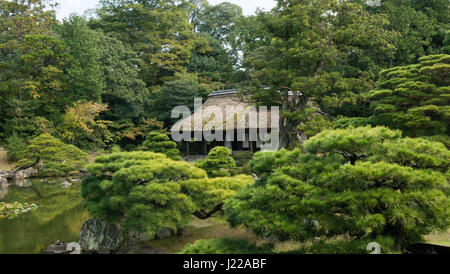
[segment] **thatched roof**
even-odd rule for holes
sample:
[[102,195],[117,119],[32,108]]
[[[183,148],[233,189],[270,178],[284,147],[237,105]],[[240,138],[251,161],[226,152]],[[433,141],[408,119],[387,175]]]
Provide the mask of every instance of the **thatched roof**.
[[278,113],[271,115],[270,107],[267,111],[263,109],[257,109],[247,102],[241,99],[237,94],[238,90],[227,90],[223,91],[217,91],[210,94],[207,101],[203,104],[201,109],[197,110],[194,114],[187,118],[176,123],[171,130],[181,132],[192,131],[219,130],[226,130],[228,125],[233,125],[235,129],[247,129],[272,128],[271,123],[272,119],[276,119],[273,121],[279,121],[279,115]]

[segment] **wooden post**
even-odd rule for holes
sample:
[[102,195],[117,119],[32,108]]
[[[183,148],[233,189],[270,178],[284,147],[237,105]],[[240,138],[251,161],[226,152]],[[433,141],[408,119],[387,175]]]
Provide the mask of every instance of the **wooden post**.
[[189,162],[190,154],[190,150],[189,143],[191,142],[187,141],[186,143],[187,149],[187,159]]
[[208,142],[204,141],[203,142],[204,148],[203,146],[204,151],[204,155],[207,156],[208,154],[207,143]]

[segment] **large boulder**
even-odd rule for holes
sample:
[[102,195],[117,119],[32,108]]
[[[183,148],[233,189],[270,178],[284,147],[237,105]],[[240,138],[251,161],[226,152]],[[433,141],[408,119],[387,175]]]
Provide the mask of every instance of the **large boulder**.
[[132,232],[127,232],[120,230],[117,226],[95,219],[89,219],[83,226],[80,235],[80,245],[83,251],[89,253],[109,254],[114,253],[125,247],[130,247],[150,240],[146,233]]

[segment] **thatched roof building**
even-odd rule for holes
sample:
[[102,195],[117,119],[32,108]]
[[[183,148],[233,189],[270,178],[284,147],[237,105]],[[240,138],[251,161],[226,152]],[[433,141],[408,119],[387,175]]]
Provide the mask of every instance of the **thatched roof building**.
[[[190,116],[177,122],[171,129],[172,132],[190,132],[193,138],[195,132],[220,131],[234,130],[236,131],[240,130],[246,132],[246,136],[245,140],[240,142],[227,140],[216,142],[211,146],[221,145],[229,147],[235,150],[256,150],[260,145],[260,140],[250,140],[249,133],[264,129],[264,132],[271,131],[279,129],[279,112],[269,108],[257,108],[238,95],[239,89],[216,91],[209,95],[207,101]],[[209,150],[207,148],[202,150]]]
[[272,120],[279,122],[279,116],[278,112],[271,113],[270,109],[258,108],[254,107],[250,103],[245,101],[237,95],[240,90],[225,90],[211,93],[208,97],[207,101],[194,114],[187,118],[178,122],[172,127],[172,131],[191,131],[189,132],[212,130],[227,130],[227,126],[232,126],[234,130],[241,129],[258,129],[264,127],[271,128]]

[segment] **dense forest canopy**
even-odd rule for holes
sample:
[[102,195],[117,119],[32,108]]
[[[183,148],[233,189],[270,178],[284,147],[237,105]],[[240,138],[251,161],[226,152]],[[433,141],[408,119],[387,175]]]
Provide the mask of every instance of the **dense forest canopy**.
[[[332,125],[339,118],[369,117],[375,113],[369,92],[380,84],[375,83],[389,75],[380,71],[402,65],[413,65],[426,55],[448,53],[448,1],[417,1],[385,0],[379,5],[366,5],[365,1],[307,0],[278,1],[276,8],[268,12],[257,11],[255,15],[245,16],[238,5],[227,3],[212,5],[205,0],[155,0],[149,1],[103,0],[90,19],[74,15],[60,22],[55,19],[55,6],[46,0],[4,1],[0,1],[0,113],[0,142],[22,148],[32,138],[44,133],[48,133],[80,148],[91,151],[108,148],[115,144],[130,148],[140,146],[127,137],[132,132],[141,132],[149,118],[160,120],[167,129],[175,122],[170,116],[171,109],[181,104],[192,108],[193,97],[204,97],[212,91],[224,88],[242,87],[257,104],[282,107],[284,123],[283,146],[304,142],[299,133],[306,132],[309,137]],[[313,99],[323,114],[318,116],[308,103]],[[292,101],[288,95],[290,91],[295,91]],[[84,111],[94,114],[72,115]],[[441,135],[446,130],[437,130],[435,135]],[[141,143],[146,138],[138,138]]]

